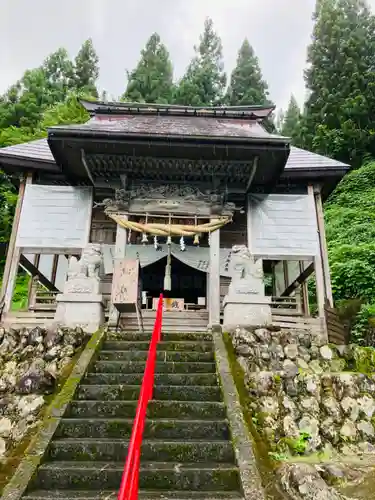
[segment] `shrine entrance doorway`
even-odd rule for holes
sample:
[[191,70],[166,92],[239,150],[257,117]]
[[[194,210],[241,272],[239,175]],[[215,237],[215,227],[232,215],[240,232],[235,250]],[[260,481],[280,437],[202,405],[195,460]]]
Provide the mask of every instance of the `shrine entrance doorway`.
[[150,309],[155,307],[155,302],[162,290],[166,300],[166,308],[173,310],[203,310],[207,309],[207,273],[196,269],[180,261],[172,255],[171,260],[171,282],[172,286],[170,291],[163,291],[167,260],[167,256],[143,268],[142,273],[143,308]]

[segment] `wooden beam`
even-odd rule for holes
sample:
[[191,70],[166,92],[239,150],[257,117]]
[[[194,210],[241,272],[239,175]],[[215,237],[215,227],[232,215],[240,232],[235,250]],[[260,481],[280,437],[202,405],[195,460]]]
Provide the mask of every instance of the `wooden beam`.
[[10,239],[8,244],[6,261],[4,270],[3,277],[1,292],[1,296],[4,297],[8,282],[10,269],[15,246],[18,229],[19,222],[25,190],[26,182],[23,174],[20,179],[19,191],[15,210]]
[[[319,244],[319,249],[318,254],[314,258],[314,262],[316,281],[316,286],[319,318],[325,318],[325,307],[326,297],[323,268],[322,257]],[[308,185],[308,194],[312,199],[315,207],[314,193],[314,189],[312,185]],[[318,228],[317,228],[317,236],[319,239]]]
[[[309,298],[307,282],[307,279],[301,283],[302,294],[303,304],[303,311],[305,316],[310,316]],[[304,265],[305,267],[304,261],[299,261],[300,273],[302,273],[305,269]]]
[[[28,306],[30,309],[30,305],[33,304],[35,295],[35,286],[34,279],[31,279],[29,283],[28,290]],[[40,254],[35,254],[33,259],[34,261],[33,263],[36,268],[39,268],[40,256]]]
[[2,298],[3,307],[2,311],[6,313],[11,309],[13,294],[17,276],[19,261],[21,253],[20,248],[16,246],[16,242],[19,226],[26,185],[32,183],[32,174],[28,173],[25,180],[21,180],[19,191],[12,231],[7,258],[7,263],[9,267],[3,283]]
[[51,277],[51,281],[55,286],[56,280],[57,271],[59,256],[58,254],[54,254],[53,259]]
[[34,277],[34,276],[38,276],[38,281],[45,287],[50,291],[59,291],[56,287],[52,281],[51,281],[41,273],[39,269],[22,254],[21,253],[19,260],[19,264]]
[[289,285],[289,275],[288,262],[287,260],[283,260],[283,265],[284,283],[284,288],[287,289]]
[[289,296],[298,286],[302,285],[313,272],[314,270],[314,263],[311,263],[284,291],[281,295],[282,297]]
[[333,307],[333,298],[331,280],[329,264],[328,257],[328,251],[326,237],[324,218],[322,200],[321,196],[320,187],[316,186],[314,192],[314,196],[317,219],[319,238],[320,249],[323,266],[324,282],[326,299],[328,300],[330,307]]

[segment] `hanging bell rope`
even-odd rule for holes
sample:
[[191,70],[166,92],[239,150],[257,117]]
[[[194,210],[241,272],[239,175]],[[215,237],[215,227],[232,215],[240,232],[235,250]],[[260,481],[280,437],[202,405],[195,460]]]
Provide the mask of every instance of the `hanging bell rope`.
[[137,232],[150,234],[156,236],[180,236],[193,237],[197,234],[202,233],[211,233],[221,228],[230,222],[231,222],[231,217],[225,217],[216,219],[204,224],[191,226],[192,225],[170,224],[144,223],[144,224],[124,219],[119,214],[107,213],[107,215],[123,228]]

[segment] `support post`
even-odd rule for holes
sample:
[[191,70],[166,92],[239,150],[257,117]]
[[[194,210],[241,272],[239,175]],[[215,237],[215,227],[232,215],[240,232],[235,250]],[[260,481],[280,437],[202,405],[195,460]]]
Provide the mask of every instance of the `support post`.
[[[318,254],[314,258],[314,262],[316,282],[316,287],[318,307],[319,317],[324,319],[325,315],[325,309],[324,309],[326,297],[325,289],[324,276],[322,257],[319,243],[319,249]],[[308,194],[312,197],[315,207],[314,193],[314,189],[312,185],[308,185]],[[319,233],[318,226],[317,228],[317,233]],[[320,234],[317,234],[318,239]]]
[[4,302],[3,312],[5,313],[10,311],[12,303],[13,294],[17,276],[19,261],[21,253],[20,249],[16,246],[16,242],[19,226],[26,185],[32,183],[32,174],[28,173],[25,178],[21,177],[18,196],[14,217],[7,255],[3,278],[2,291],[2,295]]
[[[115,249],[115,253],[114,260],[125,258],[126,254],[127,236],[127,230],[118,224],[117,223],[116,238]],[[112,303],[110,303],[109,320],[109,325],[114,326],[117,324],[118,317],[119,313]],[[123,215],[122,217],[127,220],[128,216]],[[113,287],[113,280],[112,285]],[[115,262],[114,265],[115,268]]]
[[209,327],[213,329],[220,328],[220,252],[220,231],[219,229],[210,234],[210,255],[209,278],[209,294],[210,298],[209,303]]
[[[308,291],[307,279],[306,279],[302,282],[301,287],[302,292],[303,308],[303,312],[305,316],[310,316],[309,300]],[[299,261],[300,273],[302,274],[305,270],[305,268],[304,261]]]
[[321,195],[321,191],[319,186],[314,186],[314,197],[319,237],[319,244],[323,267],[324,281],[325,291],[325,295],[331,308],[333,305],[333,300],[331,280],[329,264],[328,257],[328,251],[326,237],[324,218],[322,200]]
[[252,239],[251,235],[252,231],[251,222],[251,206],[250,195],[247,195],[246,205],[247,225],[247,246],[250,252],[251,252],[252,243]]

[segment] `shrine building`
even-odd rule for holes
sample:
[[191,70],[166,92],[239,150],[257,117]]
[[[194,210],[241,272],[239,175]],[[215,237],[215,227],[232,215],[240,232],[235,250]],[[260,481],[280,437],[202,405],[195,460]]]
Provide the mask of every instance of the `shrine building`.
[[[219,107],[200,108],[182,106],[95,102],[81,100],[81,104],[91,115],[86,124],[54,126],[48,130],[48,138],[0,149],[0,168],[19,183],[19,193],[4,274],[2,292],[2,320],[14,324],[52,319],[56,307],[56,298],[63,290],[67,277],[69,256],[81,256],[83,249],[90,243],[100,244],[103,259],[100,271],[100,288],[106,320],[115,321],[117,313],[111,303],[112,280],[116,259],[139,259],[141,271],[142,313],[146,319],[155,310],[157,297],[164,289],[166,312],[175,318],[185,318],[193,328],[195,317],[206,326],[216,327],[222,323],[224,299],[232,278],[231,263],[235,246],[245,246],[262,270],[265,296],[269,297],[273,316],[279,323],[293,314],[303,322],[311,317],[306,281],[315,272],[317,295],[317,318],[323,318],[326,305],[332,306],[332,294],[322,204],[348,170],[349,165],[291,146],[289,138],[267,132],[264,123],[275,108],[260,106]],[[20,269],[31,276],[28,301],[22,310],[12,311],[14,287]]]

